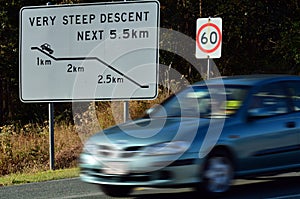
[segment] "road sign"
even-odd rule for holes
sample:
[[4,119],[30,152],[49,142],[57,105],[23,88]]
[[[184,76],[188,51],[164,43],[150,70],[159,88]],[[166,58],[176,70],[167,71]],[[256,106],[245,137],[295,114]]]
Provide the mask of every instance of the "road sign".
[[196,42],[196,58],[220,58],[221,56],[222,33],[222,19],[220,18],[199,18],[197,21]]
[[159,15],[160,6],[157,0],[137,1],[66,5],[27,7],[22,8],[20,12],[20,99],[25,102],[85,101],[92,100],[154,99],[157,95],[158,75]]

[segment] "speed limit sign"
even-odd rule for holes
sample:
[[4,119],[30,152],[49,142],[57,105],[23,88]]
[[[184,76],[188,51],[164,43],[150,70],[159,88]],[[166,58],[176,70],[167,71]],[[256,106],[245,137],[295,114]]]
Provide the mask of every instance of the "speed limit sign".
[[222,19],[220,18],[198,18],[197,21],[196,42],[196,58],[220,58],[221,56],[222,33]]

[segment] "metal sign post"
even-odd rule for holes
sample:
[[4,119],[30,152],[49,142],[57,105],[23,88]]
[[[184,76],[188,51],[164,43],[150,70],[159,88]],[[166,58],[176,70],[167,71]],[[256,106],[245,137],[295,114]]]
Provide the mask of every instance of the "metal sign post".
[[[48,104],[49,122],[49,158],[50,170],[54,170],[55,168],[55,160],[54,139],[54,104],[55,103],[51,102]],[[47,6],[51,5],[51,2],[49,2],[46,4]]]
[[50,166],[50,170],[54,170],[55,169],[54,162],[55,157],[54,148],[54,104],[55,103],[51,102],[49,104],[49,154]]
[[207,65],[207,78],[206,76],[207,80],[210,78],[210,58],[208,55],[207,60],[208,60]]
[[123,121],[126,122],[128,121],[129,117],[129,102],[127,101],[122,102],[124,103],[123,116]]

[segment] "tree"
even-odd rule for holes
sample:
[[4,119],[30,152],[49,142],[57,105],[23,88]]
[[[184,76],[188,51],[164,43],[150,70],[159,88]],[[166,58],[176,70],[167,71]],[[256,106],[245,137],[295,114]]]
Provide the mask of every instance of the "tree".
[[250,1],[249,0],[237,1],[232,0],[226,2],[219,0],[217,1],[203,1],[203,11],[205,16],[218,16],[223,18],[223,54],[221,59],[217,61],[221,66],[222,73],[227,75],[238,74],[261,73],[291,73],[296,74],[295,68],[299,65],[299,32],[297,33],[299,29],[299,6],[297,0],[281,1],[270,1],[266,0]]

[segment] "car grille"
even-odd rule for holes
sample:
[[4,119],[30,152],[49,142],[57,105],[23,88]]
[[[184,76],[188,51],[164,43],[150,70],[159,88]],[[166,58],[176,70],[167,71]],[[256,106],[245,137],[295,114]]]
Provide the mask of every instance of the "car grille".
[[133,157],[138,154],[142,152],[140,151],[141,147],[139,146],[129,147],[122,149],[116,148],[115,146],[109,145],[99,145],[98,148],[97,152],[100,157],[115,158],[128,158]]
[[81,168],[81,174],[96,178],[100,181],[107,182],[145,182],[157,180],[169,180],[173,178],[172,172],[168,171],[159,171],[140,173],[130,173],[126,175],[108,175],[103,173],[101,169],[100,169]]

